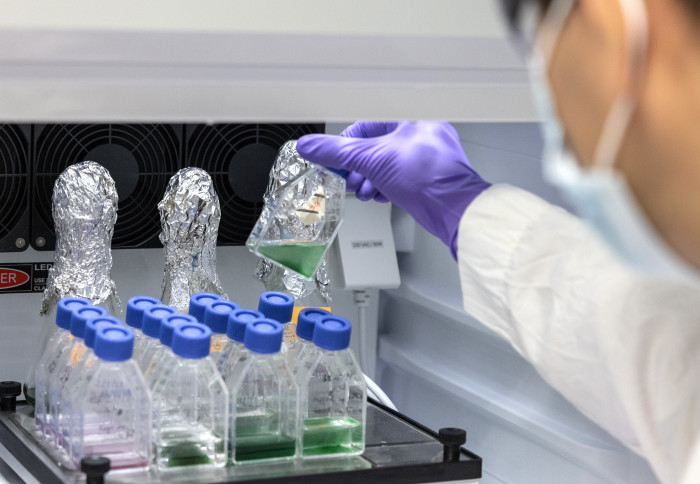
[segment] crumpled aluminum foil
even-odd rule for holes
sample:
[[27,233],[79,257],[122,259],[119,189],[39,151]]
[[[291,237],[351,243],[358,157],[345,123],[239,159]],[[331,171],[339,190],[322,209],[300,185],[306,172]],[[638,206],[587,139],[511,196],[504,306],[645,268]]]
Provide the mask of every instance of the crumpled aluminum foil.
[[191,294],[204,291],[219,294],[227,298],[223,290],[216,269],[216,244],[221,214],[219,200],[214,188],[210,175],[202,169],[190,167],[179,170],[170,180],[163,198],[158,205],[162,229],[159,237],[164,247],[165,267],[162,285],[162,301],[182,311],[187,311]]
[[55,181],[52,199],[52,214],[54,219],[56,240],[54,262],[49,272],[42,302],[41,314],[45,315],[50,308],[55,306],[61,298],[68,296],[87,298],[97,305],[111,299],[120,310],[120,303],[111,274],[112,263],[111,242],[117,217],[118,197],[114,180],[105,168],[93,161],[85,161],[67,167]]
[[[255,276],[262,282],[267,290],[285,292],[298,299],[308,296],[316,289],[329,306],[332,299],[330,295],[330,278],[328,274],[327,258],[324,257],[312,280],[307,280],[293,272],[280,267],[263,258],[258,261]],[[278,155],[269,175],[269,183],[263,199],[265,204],[259,220],[266,223],[272,212],[268,207],[276,203],[278,190],[306,170],[310,163],[300,156],[296,149],[296,139],[285,143],[280,149]],[[299,222],[296,216],[285,228],[301,236],[310,229]]]

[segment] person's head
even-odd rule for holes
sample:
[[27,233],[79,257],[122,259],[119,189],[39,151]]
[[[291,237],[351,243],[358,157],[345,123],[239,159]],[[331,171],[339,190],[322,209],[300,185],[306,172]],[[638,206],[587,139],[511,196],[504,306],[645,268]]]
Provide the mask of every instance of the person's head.
[[[630,47],[621,0],[574,0],[548,60],[547,73],[558,116],[565,130],[568,143],[582,165],[593,165],[604,124],[614,102],[630,85],[634,85],[635,110],[616,158],[615,167],[623,175],[637,201],[659,233],[676,253],[700,269],[700,209],[700,160],[700,0],[637,0],[646,10],[647,40],[641,72],[631,72],[629,61]],[[539,7],[541,13],[553,8],[562,0],[503,0],[512,25],[517,28],[519,15],[528,4]],[[539,18],[548,19],[546,12]]]

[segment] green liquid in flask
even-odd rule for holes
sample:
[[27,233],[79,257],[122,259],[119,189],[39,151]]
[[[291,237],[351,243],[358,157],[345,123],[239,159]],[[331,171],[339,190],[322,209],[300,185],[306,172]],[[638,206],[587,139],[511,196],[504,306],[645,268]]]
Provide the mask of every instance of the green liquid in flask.
[[28,387],[26,383],[23,386],[23,392],[25,396],[27,403],[33,407],[35,407],[35,387]]
[[225,455],[226,451],[223,440],[210,431],[184,431],[177,429],[163,432],[162,439],[160,443],[160,452],[159,459],[160,463],[168,467],[203,465],[212,463],[214,458]]
[[235,458],[238,462],[264,459],[268,459],[288,457],[293,457],[296,452],[296,442],[295,438],[289,436],[276,434],[260,434],[237,438],[235,444]]
[[272,260],[308,278],[312,277],[326,249],[326,244],[310,243],[282,243],[284,244],[262,245],[258,248],[259,253]]
[[211,460],[207,454],[206,449],[203,449],[200,442],[178,442],[162,448],[162,458],[167,460],[167,467],[174,467],[209,464]]
[[304,423],[303,446],[303,455],[307,456],[312,455],[347,453],[355,452],[361,449],[362,445],[362,431],[360,422],[349,417],[327,417],[321,418],[306,419]]

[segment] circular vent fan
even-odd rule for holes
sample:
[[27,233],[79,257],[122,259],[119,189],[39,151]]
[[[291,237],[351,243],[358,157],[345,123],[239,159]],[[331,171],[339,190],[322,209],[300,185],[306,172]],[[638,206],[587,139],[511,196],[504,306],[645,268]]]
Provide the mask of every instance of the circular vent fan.
[[[53,249],[53,222],[51,212],[51,197],[55,179],[67,166],[86,160],[94,161],[106,167],[115,181],[119,198],[118,216],[113,237],[113,246],[122,248],[159,247],[158,235],[160,226],[157,204],[162,197],[170,177],[178,168],[180,141],[172,126],[159,124],[101,124],[95,125],[73,124],[69,125],[47,125],[35,130],[35,162],[34,179],[36,208],[34,218],[39,219],[48,236],[44,236],[48,243],[43,249]],[[34,222],[33,234],[34,244],[40,234]]]
[[262,199],[268,183],[269,173],[280,147],[289,140],[298,138],[306,134],[324,132],[324,124],[221,124],[193,126],[188,128],[187,152],[185,165],[199,167],[207,171],[212,177],[220,200],[222,215],[219,231],[218,244],[240,245],[244,244],[262,210]]
[[0,124],[0,251],[21,250],[25,248],[29,230],[28,221],[29,155],[29,146],[27,138],[19,126],[8,124]]

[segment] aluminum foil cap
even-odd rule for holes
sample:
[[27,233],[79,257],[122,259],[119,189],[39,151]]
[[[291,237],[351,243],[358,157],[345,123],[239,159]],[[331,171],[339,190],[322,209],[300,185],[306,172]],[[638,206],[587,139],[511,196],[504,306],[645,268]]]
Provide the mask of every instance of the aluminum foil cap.
[[[316,289],[328,306],[331,302],[330,289],[330,280],[327,267],[327,259],[324,257],[312,280],[307,280],[293,272],[282,268],[265,259],[259,259],[255,274],[268,291],[280,291],[290,294],[296,299],[301,299],[311,295]],[[282,187],[305,171],[309,166],[309,162],[300,156],[296,149],[296,139],[284,144],[280,149],[269,175],[269,183],[263,198],[265,205],[260,218],[262,222],[267,217],[271,217],[271,211],[266,207],[275,202],[278,191]],[[306,229],[302,224],[296,226],[292,224],[287,228],[300,234]]]
[[158,205],[162,229],[160,239],[164,247],[165,267],[162,285],[163,292],[161,300],[183,312],[188,311],[190,295],[200,292],[211,292],[227,297],[222,288],[216,269],[216,244],[221,214],[219,200],[214,188],[210,175],[202,169],[189,167],[178,171],[170,180],[163,198]]
[[118,197],[114,181],[107,170],[96,162],[85,161],[66,168],[56,180],[52,197],[52,212],[55,228],[56,243],[54,261],[49,273],[42,303],[41,313],[46,314],[49,308],[56,305],[61,298],[69,296],[87,298],[97,305],[110,299],[118,307],[120,303],[111,274],[112,261],[111,243],[117,215]]

